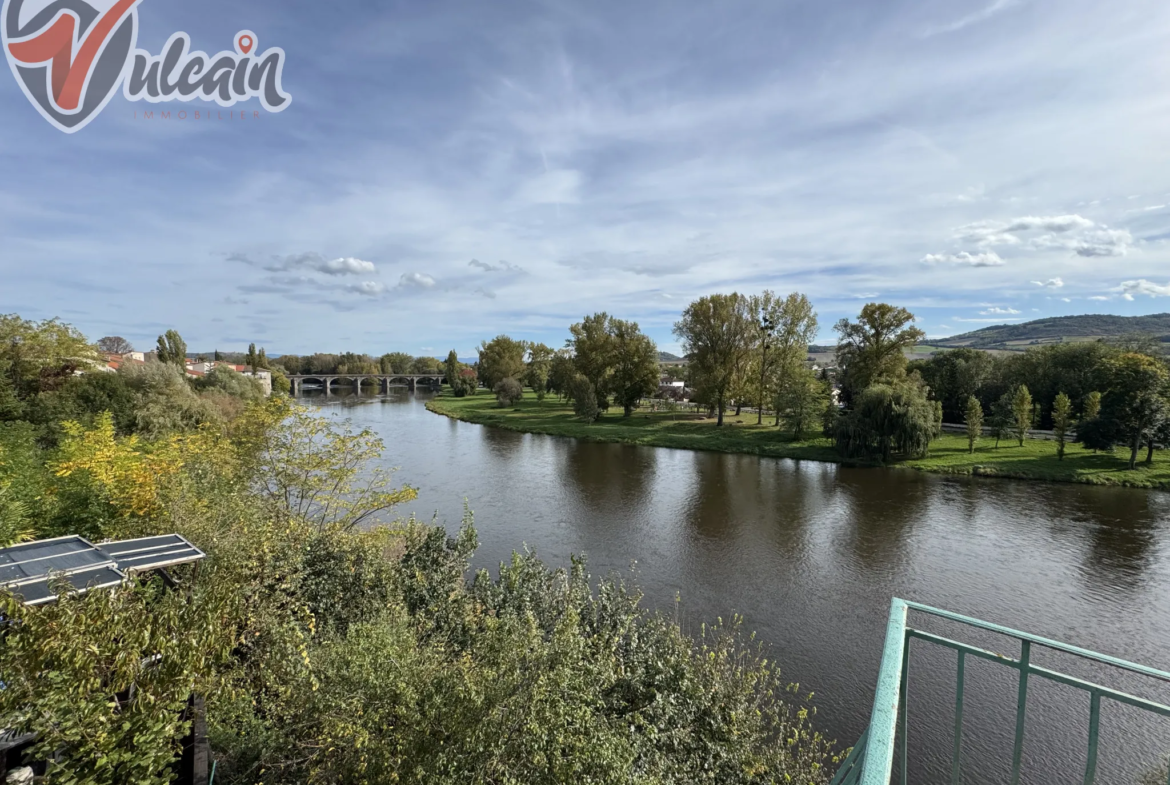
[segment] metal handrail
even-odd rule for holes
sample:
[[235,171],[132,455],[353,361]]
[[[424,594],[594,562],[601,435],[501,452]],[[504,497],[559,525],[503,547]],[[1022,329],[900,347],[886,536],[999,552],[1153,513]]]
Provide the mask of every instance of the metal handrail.
[[[929,606],[894,598],[891,605],[882,661],[869,725],[833,779],[830,785],[890,785],[893,776],[895,752],[900,752],[901,784],[907,783],[908,717],[906,703],[910,641],[915,639],[953,649],[958,653],[953,752],[950,782],[954,785],[961,783],[965,664],[968,655],[998,663],[1018,671],[1017,708],[1013,746],[1011,784],[1018,785],[1020,779],[1029,677],[1034,676],[1088,692],[1090,696],[1089,736],[1084,785],[1093,785],[1096,773],[1102,699],[1108,699],[1170,718],[1170,706],[1035,665],[1032,661],[1032,646],[1039,646],[1170,683],[1170,673],[1136,663]],[[1018,659],[907,626],[909,610],[916,611],[1016,639],[1020,642],[1020,655]]]

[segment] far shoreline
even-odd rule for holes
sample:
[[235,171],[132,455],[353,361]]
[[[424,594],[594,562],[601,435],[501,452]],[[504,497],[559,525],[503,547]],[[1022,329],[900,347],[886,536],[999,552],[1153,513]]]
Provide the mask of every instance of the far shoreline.
[[[464,422],[519,432],[571,438],[586,441],[815,461],[859,468],[881,468],[882,464],[843,460],[829,440],[817,434],[798,442],[791,435],[767,424],[755,425],[756,415],[725,413],[726,424],[719,428],[713,420],[692,415],[638,410],[627,419],[617,408],[590,425],[576,418],[570,405],[551,396],[538,403],[530,391],[515,405],[501,409],[490,392],[457,399],[447,388],[425,405],[430,412]],[[1022,448],[1013,440],[1002,440],[999,449],[994,448],[994,439],[981,438],[974,454],[969,453],[966,436],[945,433],[932,444],[929,457],[891,463],[883,468],[902,468],[943,475],[989,477],[1027,481],[1069,483],[1151,490],[1170,490],[1170,458],[1162,451],[1155,453],[1154,463],[1129,470],[1118,454],[1095,453],[1073,443],[1066,446],[1066,459],[1058,461],[1054,441],[1026,440]]]

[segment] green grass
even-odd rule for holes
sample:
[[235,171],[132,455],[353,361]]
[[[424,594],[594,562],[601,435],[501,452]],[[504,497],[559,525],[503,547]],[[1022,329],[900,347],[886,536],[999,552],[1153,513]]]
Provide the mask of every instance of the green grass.
[[[446,392],[426,405],[430,411],[463,421],[527,433],[535,433],[594,441],[757,455],[828,462],[843,462],[829,440],[817,437],[795,442],[792,435],[772,427],[755,425],[755,416],[726,414],[724,428],[699,415],[639,411],[625,419],[617,408],[590,425],[576,419],[570,407],[551,396],[541,405],[530,394],[514,407],[499,409],[493,396],[485,394],[459,399]],[[1140,462],[1137,470],[1129,471],[1121,454],[1094,453],[1076,445],[1068,445],[1064,461],[1057,460],[1055,442],[1026,440],[1023,447],[1005,440],[996,450],[992,439],[982,438],[973,455],[969,453],[965,436],[947,434],[935,441],[927,458],[902,462],[896,465],[933,473],[989,476],[1019,479],[1149,488],[1170,489],[1170,461],[1165,452],[1158,452],[1151,467]]]

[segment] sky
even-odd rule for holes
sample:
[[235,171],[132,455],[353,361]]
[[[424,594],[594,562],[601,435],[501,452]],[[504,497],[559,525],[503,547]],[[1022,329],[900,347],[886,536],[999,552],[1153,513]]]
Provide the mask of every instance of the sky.
[[208,53],[230,48],[238,30],[254,30],[260,48],[283,47],[289,108],[270,114],[251,98],[245,120],[145,120],[143,109],[219,109],[214,104],[150,105],[116,96],[86,128],[67,136],[41,118],[10,73],[0,73],[0,312],[69,321],[94,338],[116,333],[147,349],[161,331],[176,327],[196,352],[263,344],[270,354],[350,351],[472,356],[479,341],[500,334],[562,346],[568,325],[597,310],[635,321],[667,351],[679,351],[671,328],[688,301],[714,292],[805,292],[818,310],[823,341],[832,340],[832,324],[873,300],[907,306],[930,337],[1057,314],[1170,312],[1170,5],[1161,0],[718,0],[418,2],[271,0],[143,0],[138,9],[138,47],[156,55],[176,30]]

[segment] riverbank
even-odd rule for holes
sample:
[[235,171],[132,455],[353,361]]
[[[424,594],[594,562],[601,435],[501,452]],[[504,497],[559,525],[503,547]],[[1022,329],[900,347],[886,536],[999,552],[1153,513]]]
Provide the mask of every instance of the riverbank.
[[[799,441],[771,426],[756,426],[754,416],[727,414],[722,429],[710,419],[691,414],[641,411],[626,419],[617,409],[588,425],[575,417],[570,406],[551,397],[539,404],[530,395],[513,407],[501,410],[490,393],[458,399],[445,392],[427,404],[428,410],[457,420],[516,431],[574,438],[590,441],[745,454],[836,463],[842,462],[830,440],[818,437]],[[1023,446],[1004,440],[996,450],[992,439],[985,438],[971,455],[965,436],[946,434],[935,441],[927,458],[902,462],[896,466],[943,474],[989,476],[1017,479],[1170,490],[1170,456],[1159,450],[1152,465],[1141,464],[1131,472],[1120,454],[1094,453],[1075,444],[1067,446],[1063,462],[1056,458],[1056,444],[1050,441],[1026,440]]]

